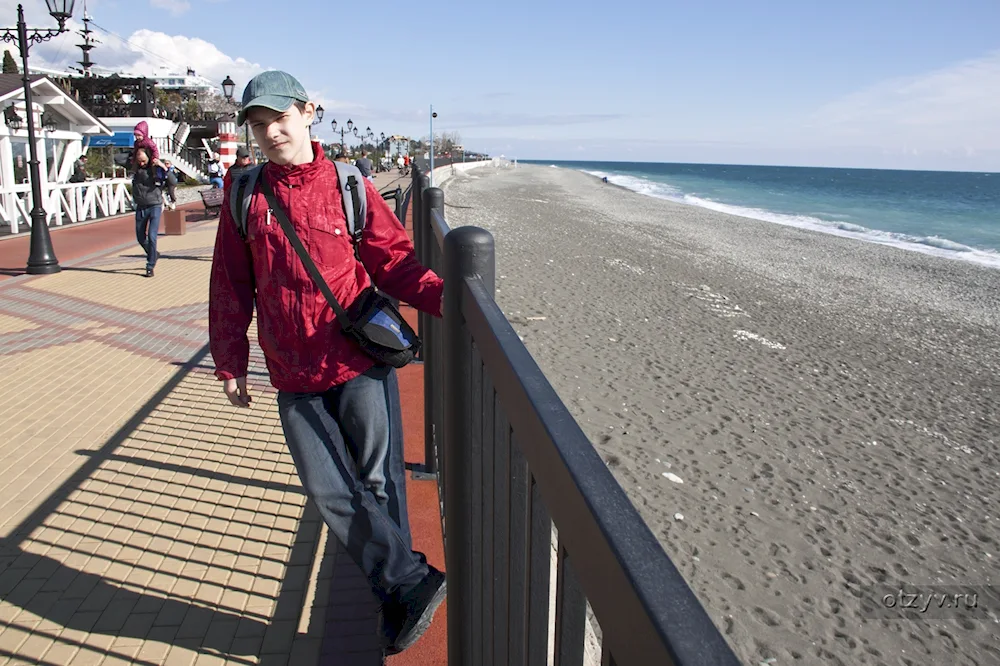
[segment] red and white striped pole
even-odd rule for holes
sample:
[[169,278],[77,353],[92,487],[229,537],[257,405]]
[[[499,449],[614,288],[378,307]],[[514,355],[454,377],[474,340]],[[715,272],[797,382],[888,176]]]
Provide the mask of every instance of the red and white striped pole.
[[219,122],[219,143],[220,163],[225,171],[235,165],[237,146],[237,128],[235,122]]

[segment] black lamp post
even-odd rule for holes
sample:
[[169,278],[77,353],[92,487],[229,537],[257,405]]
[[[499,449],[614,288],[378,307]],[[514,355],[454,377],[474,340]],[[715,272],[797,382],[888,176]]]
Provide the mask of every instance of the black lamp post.
[[[42,201],[40,170],[35,137],[32,98],[28,65],[28,51],[31,44],[44,42],[66,31],[65,23],[73,13],[74,0],[45,0],[50,14],[58,23],[58,29],[27,29],[22,5],[18,5],[18,27],[3,29],[2,38],[5,42],[17,42],[22,60],[23,83],[29,148],[29,158],[32,198],[30,249],[26,270],[27,274],[52,274],[61,270],[53,249]],[[6,117],[10,129],[20,129],[9,121],[17,117],[16,113]]]
[[[227,76],[221,85],[223,90],[224,96],[229,102],[234,104],[241,109],[242,105],[234,100],[235,87],[235,83],[227,74]],[[249,123],[245,119],[244,123],[245,133],[245,141],[248,152],[250,150],[249,127]]]
[[318,105],[315,109],[315,118],[310,125],[315,126],[321,123],[324,115],[324,109],[322,105]]
[[362,149],[365,149],[365,142],[369,143],[374,149],[375,136],[370,127],[370,126],[365,129],[364,133],[361,137],[362,141]]
[[[349,134],[353,134],[353,136],[358,137],[358,130],[354,125],[353,121],[349,119],[346,125],[346,132]],[[340,152],[345,153],[345,145],[344,141],[345,129],[342,125],[339,131],[341,136],[340,147]],[[338,124],[335,118],[332,122],[332,129],[335,134],[338,132]]]
[[222,84],[224,95],[227,100],[233,100],[235,89],[235,82],[227,75]]

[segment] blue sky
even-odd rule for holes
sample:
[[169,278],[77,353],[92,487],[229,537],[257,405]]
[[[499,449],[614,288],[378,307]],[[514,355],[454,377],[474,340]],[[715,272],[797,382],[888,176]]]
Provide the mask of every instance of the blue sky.
[[[440,114],[435,130],[459,131],[467,148],[526,159],[588,159],[1000,170],[1000,4],[997,0],[942,1],[900,0],[824,3],[779,0],[684,3],[637,1],[560,3],[541,1],[344,4],[304,0],[287,3],[287,12],[256,0],[95,0],[87,5],[97,24],[126,38],[131,45],[104,34],[92,57],[99,63],[140,71],[168,63],[191,66],[215,81],[231,75],[241,87],[256,72],[275,67],[294,73],[327,110],[320,137],[331,139],[329,119],[347,120],[386,134],[426,135],[428,104]],[[56,64],[78,58],[75,37],[62,37],[37,49],[37,57]],[[35,25],[45,25],[44,3],[30,14]],[[13,18],[13,0],[0,0],[0,10]]]

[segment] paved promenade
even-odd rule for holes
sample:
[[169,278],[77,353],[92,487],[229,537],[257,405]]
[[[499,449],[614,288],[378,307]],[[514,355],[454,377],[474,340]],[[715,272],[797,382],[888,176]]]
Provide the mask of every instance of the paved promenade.
[[[0,323],[0,540],[0,664],[288,664],[380,664],[374,641],[374,601],[355,565],[339,549],[304,496],[283,441],[274,400],[259,349],[253,344],[250,377],[256,399],[252,410],[236,410],[223,398],[207,347],[207,283],[217,222],[189,225],[185,236],[162,236],[155,279],[143,278],[144,260],[127,217],[53,232],[53,241],[64,270],[52,276],[17,276],[27,257],[27,238],[0,241]],[[414,541],[436,566],[444,567],[435,483],[408,481]],[[422,463],[422,377],[419,365],[401,371],[408,462]],[[390,664],[444,664],[445,613],[440,612],[430,632],[411,650],[389,660]],[[390,186],[383,174],[380,190]]]

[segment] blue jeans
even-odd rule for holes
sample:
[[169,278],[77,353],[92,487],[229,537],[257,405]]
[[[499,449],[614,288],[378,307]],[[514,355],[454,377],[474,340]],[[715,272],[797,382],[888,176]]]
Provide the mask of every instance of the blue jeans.
[[145,250],[147,257],[146,269],[153,269],[157,260],[157,239],[162,211],[162,206],[153,206],[146,208],[140,208],[136,210],[135,218],[136,224],[136,236],[138,244]]
[[224,178],[217,176],[212,176],[209,180],[212,185],[213,189],[217,188],[219,189],[224,188]]
[[409,590],[422,580],[428,571],[424,555],[413,551],[407,516],[405,489],[405,466],[402,447],[402,423],[396,370],[383,366],[376,366],[356,378],[321,393],[296,393],[279,391],[277,401],[284,434],[303,486],[333,533],[367,576],[375,594],[384,602]]

